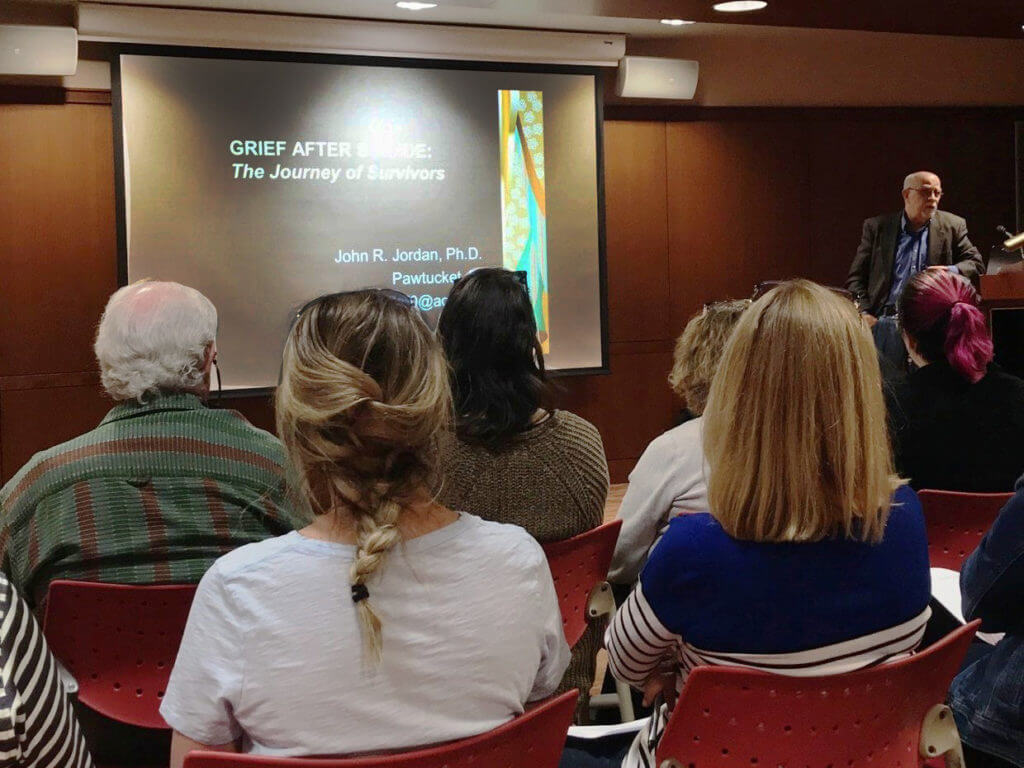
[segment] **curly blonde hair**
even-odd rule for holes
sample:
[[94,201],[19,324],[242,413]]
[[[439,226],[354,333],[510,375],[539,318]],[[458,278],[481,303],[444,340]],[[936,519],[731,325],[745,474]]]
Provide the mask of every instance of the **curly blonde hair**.
[[[340,521],[352,519],[358,552],[348,575],[353,587],[365,585],[383,565],[389,553],[401,541],[398,525],[402,510],[436,488],[437,438],[450,425],[452,412],[447,365],[437,341],[415,309],[380,291],[371,290],[323,296],[302,309],[285,343],[281,380],[276,393],[276,426],[297,475],[299,489],[316,515],[338,515]],[[368,597],[356,601],[367,657],[379,663],[382,644],[382,625]]]
[[701,415],[705,408],[711,383],[727,340],[739,317],[752,303],[748,300],[728,300],[706,305],[702,312],[692,317],[677,340],[674,351],[673,364],[668,380],[674,392],[685,401],[690,412],[697,416]]

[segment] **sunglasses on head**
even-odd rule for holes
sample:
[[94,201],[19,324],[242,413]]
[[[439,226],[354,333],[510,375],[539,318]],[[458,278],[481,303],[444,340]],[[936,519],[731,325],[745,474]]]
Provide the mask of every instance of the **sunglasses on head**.
[[309,301],[300,308],[296,313],[293,322],[298,320],[311,306],[325,300],[339,298],[344,296],[368,293],[373,293],[381,295],[397,303],[410,308],[416,308],[416,301],[410,296],[402,292],[388,288],[366,288],[361,289],[332,293],[317,297]]

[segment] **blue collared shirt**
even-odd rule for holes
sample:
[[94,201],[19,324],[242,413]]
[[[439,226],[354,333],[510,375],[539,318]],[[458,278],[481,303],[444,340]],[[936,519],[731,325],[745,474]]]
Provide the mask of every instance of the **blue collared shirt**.
[[901,214],[901,229],[898,235],[894,260],[892,283],[886,305],[896,306],[906,284],[910,277],[926,268],[928,264],[929,223],[916,232],[911,231],[905,214]]
[[[928,267],[928,254],[930,221],[916,233],[909,229],[909,223],[904,212],[901,216],[901,228],[898,236],[894,260],[892,285],[885,306],[897,306],[901,294],[909,278]],[[956,274],[960,274],[957,266],[951,265],[946,268]]]

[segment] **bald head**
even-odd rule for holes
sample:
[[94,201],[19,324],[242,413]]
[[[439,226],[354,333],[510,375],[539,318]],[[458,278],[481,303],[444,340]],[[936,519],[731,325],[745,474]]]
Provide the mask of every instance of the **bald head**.
[[192,392],[203,395],[208,389],[208,372],[213,353],[217,322],[216,310],[208,299],[196,290],[174,282],[144,281],[121,288],[110,297],[101,319],[96,336],[95,349],[104,387],[115,400],[141,400],[161,392]]
[[907,175],[904,180],[902,196],[904,200],[906,219],[916,228],[922,227],[928,223],[936,211],[942,195],[941,181],[937,175],[929,171],[919,171]]
[[941,187],[941,182],[938,176],[932,172],[928,171],[917,171],[906,176],[903,185],[903,190],[928,184]]

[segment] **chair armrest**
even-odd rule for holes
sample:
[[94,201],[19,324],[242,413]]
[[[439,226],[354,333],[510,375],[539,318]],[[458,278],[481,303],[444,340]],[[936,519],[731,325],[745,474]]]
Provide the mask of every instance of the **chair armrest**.
[[603,616],[610,616],[614,614],[616,606],[611,586],[607,581],[603,581],[594,586],[590,593],[587,603],[587,613],[588,619],[594,619]]
[[958,731],[950,708],[943,704],[936,704],[926,714],[922,723],[919,751],[921,757],[927,759],[934,758],[940,755],[944,756],[946,768],[963,768],[964,762],[962,746]]
[[68,695],[73,698],[77,695],[79,688],[77,681],[71,673],[58,659],[53,658],[56,668],[57,676],[63,684]]

